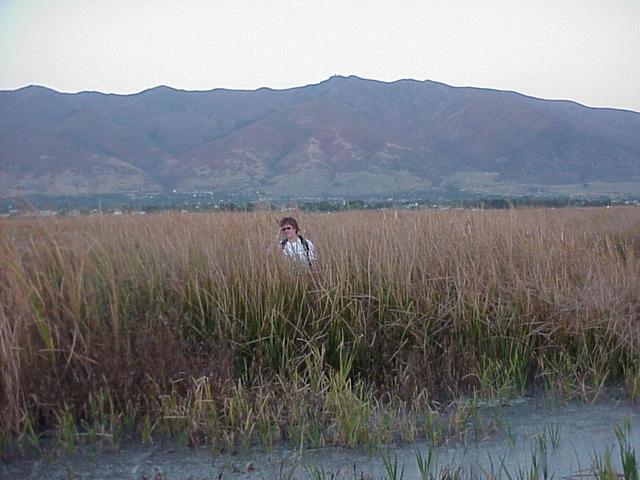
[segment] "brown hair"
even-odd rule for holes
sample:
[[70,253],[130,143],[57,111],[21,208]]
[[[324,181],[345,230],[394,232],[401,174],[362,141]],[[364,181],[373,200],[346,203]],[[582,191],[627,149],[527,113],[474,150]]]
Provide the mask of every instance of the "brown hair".
[[298,224],[295,218],[291,217],[285,217],[280,220],[280,227],[284,227],[286,225],[291,225],[297,233],[299,230]]

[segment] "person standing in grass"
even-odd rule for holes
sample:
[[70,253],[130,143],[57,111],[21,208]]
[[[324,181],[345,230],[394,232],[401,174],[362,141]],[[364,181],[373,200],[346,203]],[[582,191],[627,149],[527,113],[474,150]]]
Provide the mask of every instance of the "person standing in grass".
[[316,259],[315,248],[312,242],[304,238],[300,233],[297,221],[292,217],[285,217],[280,220],[280,230],[282,238],[280,246],[285,257],[298,261],[302,264],[310,267]]

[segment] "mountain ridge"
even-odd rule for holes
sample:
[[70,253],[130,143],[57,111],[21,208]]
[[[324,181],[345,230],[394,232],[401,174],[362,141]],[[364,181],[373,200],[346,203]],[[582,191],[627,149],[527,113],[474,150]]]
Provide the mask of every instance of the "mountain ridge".
[[424,83],[436,84],[455,89],[468,89],[491,92],[509,93],[536,100],[554,102],[565,102],[578,105],[588,109],[621,111],[635,113],[640,112],[629,108],[611,107],[587,105],[568,98],[548,98],[538,97],[513,90],[488,87],[478,87],[470,85],[451,85],[432,79],[419,80],[411,78],[402,78],[389,81],[373,79],[354,75],[333,75],[318,82],[305,85],[277,88],[264,86],[251,89],[245,89],[225,87],[218,87],[203,90],[199,89],[191,90],[183,89],[164,84],[159,84],[136,92],[124,93],[102,92],[98,90],[82,90],[75,92],[63,92],[52,87],[38,84],[31,84],[13,89],[0,89],[0,93],[13,93],[28,89],[40,89],[63,95],[99,94],[105,96],[130,97],[140,95],[158,89],[164,89],[176,92],[193,93],[208,93],[218,91],[243,92],[254,92],[262,90],[277,92],[300,89],[321,85],[335,78],[348,79],[352,78],[364,81],[390,85],[403,82]]
[[316,84],[279,90],[265,87],[252,90],[217,89],[191,92],[162,85],[127,95],[94,92],[63,93],[38,85],[0,92],[0,194],[13,195],[37,192],[59,194],[206,189],[223,192],[283,192],[298,195],[378,194],[462,187],[479,179],[486,189],[514,188],[522,190],[594,182],[640,182],[640,113],[621,109],[588,107],[569,100],[538,99],[517,92],[471,87],[453,87],[436,81],[404,79],[386,82],[351,76],[334,76]]

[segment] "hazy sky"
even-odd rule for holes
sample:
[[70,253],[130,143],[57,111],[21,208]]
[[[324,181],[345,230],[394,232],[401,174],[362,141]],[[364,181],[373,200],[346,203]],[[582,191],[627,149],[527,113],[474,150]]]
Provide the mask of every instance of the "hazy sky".
[[149,0],[0,0],[0,90],[13,89],[34,83],[66,92],[90,90],[128,94],[161,84],[188,90],[218,88],[254,89],[262,86],[285,88],[316,83],[334,74],[352,75],[388,81],[404,78],[429,79],[459,86],[474,86],[513,90],[537,97],[571,99],[587,105],[615,107],[640,111],[640,0],[369,0],[173,1]]

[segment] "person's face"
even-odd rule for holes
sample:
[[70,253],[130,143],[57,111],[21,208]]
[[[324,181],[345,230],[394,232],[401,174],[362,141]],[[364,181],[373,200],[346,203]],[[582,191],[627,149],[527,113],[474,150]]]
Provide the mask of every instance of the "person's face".
[[293,226],[289,225],[285,225],[280,228],[281,233],[284,238],[288,240],[295,241],[297,234]]

